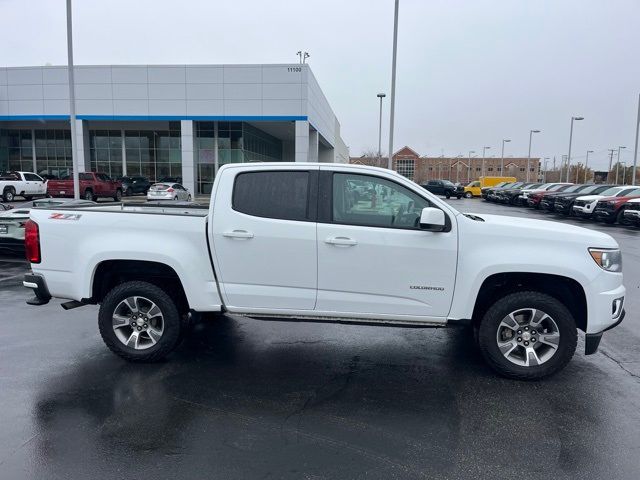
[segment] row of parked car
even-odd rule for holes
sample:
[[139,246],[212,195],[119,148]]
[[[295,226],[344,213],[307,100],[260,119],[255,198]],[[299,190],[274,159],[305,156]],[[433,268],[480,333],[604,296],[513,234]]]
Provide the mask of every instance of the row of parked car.
[[640,188],[636,186],[603,184],[542,183],[508,182],[503,182],[495,187],[482,189],[482,196],[486,201],[519,206],[525,206],[566,216],[574,216],[614,224],[630,225],[640,226]]
[[[116,201],[120,201],[123,196],[129,196],[139,194],[146,195],[149,200],[191,200],[191,194],[181,183],[181,177],[166,177],[153,184],[148,178],[141,176],[127,176],[115,180],[103,173],[91,172],[81,172],[79,176],[81,197],[88,201],[94,201],[100,198],[112,198]],[[5,202],[13,202],[16,197],[21,197],[28,201],[36,197],[49,197],[68,198],[74,196],[73,178],[69,175],[58,178],[46,178],[31,172],[14,171],[0,174],[0,191]]]

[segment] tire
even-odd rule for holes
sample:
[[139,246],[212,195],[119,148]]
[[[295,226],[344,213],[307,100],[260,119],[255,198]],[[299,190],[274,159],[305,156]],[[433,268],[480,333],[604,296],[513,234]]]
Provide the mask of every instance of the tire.
[[[100,333],[104,342],[111,351],[128,361],[137,362],[153,362],[161,360],[174,350],[181,340],[181,334],[185,324],[182,320],[175,302],[166,292],[157,286],[147,282],[139,281],[130,281],[116,286],[106,294],[100,307],[98,319]],[[138,299],[135,305],[139,308],[138,312],[160,312],[160,316],[152,317],[145,315],[145,324],[131,328],[129,321],[137,323],[142,319],[134,319],[130,316],[136,313],[124,305],[125,300],[134,297]],[[114,314],[127,319],[121,326],[114,327]],[[123,340],[127,338],[136,344],[131,346],[125,344]],[[156,305],[159,311],[149,307],[151,302]],[[142,328],[141,332],[136,334],[138,328]],[[148,331],[142,326],[149,325]],[[156,324],[150,327],[155,318]],[[147,332],[156,332],[153,336]],[[162,323],[158,323],[161,317]]]
[[124,195],[128,197],[133,195],[133,191],[131,187],[129,187],[125,189]]
[[116,192],[113,198],[114,198],[114,201],[118,202],[122,200],[122,190],[120,189],[116,189]]
[[615,224],[616,223],[621,226],[628,225],[629,223],[624,217],[624,209],[620,208],[616,216]]
[[95,201],[95,197],[92,191],[93,190],[87,189],[84,193],[84,199],[90,201]]
[[10,202],[14,201],[15,197],[15,190],[11,187],[10,187],[6,189],[5,190],[3,194],[3,198],[5,202]]
[[456,195],[456,197],[459,201],[462,197],[462,195]]
[[446,199],[450,199],[451,197],[451,193],[449,192],[445,192],[445,195]]
[[470,192],[465,192],[464,197],[468,199],[472,198],[473,196],[474,195]]
[[[509,294],[496,301],[487,311],[481,321],[478,332],[478,343],[485,361],[499,374],[509,378],[523,380],[536,380],[553,374],[564,368],[571,359],[575,351],[577,343],[577,331],[575,321],[568,309],[558,300],[546,294],[535,291],[525,291]],[[527,317],[531,317],[532,309],[547,314],[538,326],[532,325],[528,332],[524,331]],[[512,351],[509,358],[503,354],[498,344],[501,332],[508,333],[511,329],[511,342],[503,343],[504,351],[514,344],[519,343]],[[525,347],[524,342],[528,333],[530,338],[528,344],[531,349],[537,348],[534,359],[527,351],[527,359],[524,359]],[[516,329],[504,325],[509,322],[509,318],[519,320]],[[552,342],[540,341],[540,328],[547,332],[544,337]],[[556,348],[551,347],[551,343],[556,343]],[[526,365],[516,363],[526,361]],[[510,318],[513,313],[517,314]],[[521,353],[523,358],[518,357]]]

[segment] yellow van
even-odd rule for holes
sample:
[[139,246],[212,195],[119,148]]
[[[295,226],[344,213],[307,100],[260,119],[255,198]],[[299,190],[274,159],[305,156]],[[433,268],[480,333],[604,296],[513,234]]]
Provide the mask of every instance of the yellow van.
[[500,183],[515,182],[517,178],[513,177],[482,176],[477,180],[469,183],[464,189],[464,198],[481,197],[481,188],[492,187],[497,185]]

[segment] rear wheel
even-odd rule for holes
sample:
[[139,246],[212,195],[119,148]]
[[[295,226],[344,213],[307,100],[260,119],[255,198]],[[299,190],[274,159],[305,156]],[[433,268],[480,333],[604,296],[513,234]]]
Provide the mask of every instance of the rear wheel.
[[445,195],[446,199],[450,199],[451,197],[451,193],[447,191],[446,193],[445,191]]
[[90,201],[94,201],[95,199],[93,192],[89,189],[87,189],[84,193],[84,199]]
[[473,197],[473,194],[470,192],[465,192],[464,197],[468,199]]
[[554,297],[535,291],[526,291],[509,294],[497,301],[488,309],[481,321],[478,332],[478,343],[483,356],[489,365],[500,374],[512,378],[526,380],[539,379],[550,375],[564,368],[571,359],[575,351],[577,342],[577,331],[574,319],[566,307]]
[[128,361],[148,362],[157,361],[167,356],[179,343],[183,326],[177,306],[164,290],[150,283],[141,281],[131,281],[119,285],[112,289],[104,298],[99,311],[99,329],[104,342],[110,350]]
[[12,188],[14,187],[10,187],[6,189],[5,190],[3,194],[3,198],[5,202],[12,202],[15,198],[15,190]]

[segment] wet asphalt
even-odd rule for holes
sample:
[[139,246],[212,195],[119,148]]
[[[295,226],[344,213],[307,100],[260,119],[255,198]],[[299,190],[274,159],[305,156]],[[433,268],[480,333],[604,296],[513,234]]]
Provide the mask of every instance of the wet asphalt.
[[[238,478],[376,479],[411,478],[446,479],[486,478],[637,479],[640,471],[640,354],[638,326],[640,318],[640,230],[570,221],[613,234],[623,249],[625,281],[628,291],[626,321],[605,335],[599,353],[585,357],[582,337],[573,361],[561,373],[540,382],[518,382],[497,377],[483,362],[468,331],[461,329],[411,329],[261,321],[230,317],[195,326],[179,349],[163,364],[131,365],[110,353],[102,343],[97,330],[97,308],[90,306],[64,312],[56,300],[41,308],[24,305],[30,293],[19,285],[27,266],[20,258],[0,257],[0,479],[137,478],[233,479]],[[556,218],[526,209],[491,205],[478,200],[450,201],[463,211],[547,218]]]

